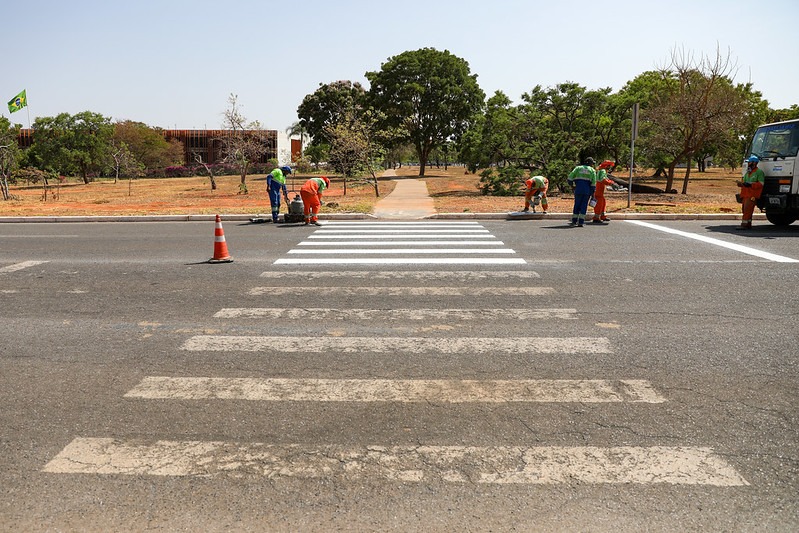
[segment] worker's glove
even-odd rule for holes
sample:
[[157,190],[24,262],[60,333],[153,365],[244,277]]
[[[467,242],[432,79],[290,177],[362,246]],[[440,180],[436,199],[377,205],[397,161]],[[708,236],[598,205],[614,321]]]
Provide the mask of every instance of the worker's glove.
[[746,187],[750,187],[753,185],[750,183],[744,183],[743,186]]

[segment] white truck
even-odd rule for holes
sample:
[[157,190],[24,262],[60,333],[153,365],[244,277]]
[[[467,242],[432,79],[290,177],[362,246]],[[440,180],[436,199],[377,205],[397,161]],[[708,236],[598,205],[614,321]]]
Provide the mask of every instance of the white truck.
[[[773,224],[781,226],[790,225],[799,218],[799,164],[797,164],[797,152],[799,152],[799,119],[759,126],[755,134],[747,158],[751,153],[760,159],[759,167],[765,173],[765,185],[757,206],[765,212],[767,220]],[[746,172],[746,163],[744,163],[742,172]]]

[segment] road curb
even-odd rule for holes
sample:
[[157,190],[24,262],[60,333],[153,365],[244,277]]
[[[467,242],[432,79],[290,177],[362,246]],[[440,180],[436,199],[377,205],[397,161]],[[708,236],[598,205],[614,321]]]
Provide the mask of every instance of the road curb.
[[[199,222],[215,221],[216,214],[186,214],[180,215],[105,216],[34,216],[28,217],[0,216],[0,223],[69,223],[142,222]],[[407,219],[411,220],[568,220],[573,216],[569,213],[553,213],[545,215],[541,213],[532,213],[520,215],[510,215],[506,213],[440,213],[419,219]],[[614,213],[609,217],[614,220],[740,220],[741,214],[706,214],[698,213],[676,214],[650,213]],[[357,213],[319,214],[320,220],[346,220],[397,221],[402,219],[383,219],[370,214]],[[223,221],[248,221],[253,218],[267,215],[239,214],[220,215]],[[763,214],[754,214],[753,220],[767,220]]]

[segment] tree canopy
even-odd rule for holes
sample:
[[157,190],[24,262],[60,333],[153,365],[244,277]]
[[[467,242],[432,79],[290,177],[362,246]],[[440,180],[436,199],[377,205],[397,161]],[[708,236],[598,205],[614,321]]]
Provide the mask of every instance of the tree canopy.
[[31,155],[40,168],[63,174],[79,173],[85,183],[90,183],[90,175],[100,171],[107,162],[110,142],[114,129],[110,118],[88,111],[72,115],[63,112],[55,117],[41,117],[34,122],[35,141],[31,149]]
[[458,140],[467,129],[483,106],[485,95],[477,82],[477,76],[471,73],[467,62],[446,51],[440,51],[433,48],[424,48],[419,50],[405,52],[388,60],[379,71],[365,73],[371,85],[368,95],[369,104],[384,114],[383,125],[385,129],[395,128],[399,133],[394,142],[408,142],[415,147],[419,160],[420,168],[419,175],[424,176],[426,165],[432,150],[450,140]]

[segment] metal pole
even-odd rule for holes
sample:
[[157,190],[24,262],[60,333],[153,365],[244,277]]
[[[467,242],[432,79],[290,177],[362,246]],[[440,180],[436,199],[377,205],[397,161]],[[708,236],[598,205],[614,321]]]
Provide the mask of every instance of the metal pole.
[[630,167],[628,186],[628,200],[627,209],[631,207],[632,190],[633,180],[634,158],[634,146],[638,133],[639,107],[639,103],[634,103],[632,111],[632,120],[631,143],[631,148]]
[[627,206],[628,210],[631,206],[632,190],[633,177],[634,159],[634,145],[635,141],[634,137],[631,141],[631,153],[630,166],[628,186],[628,202]]

